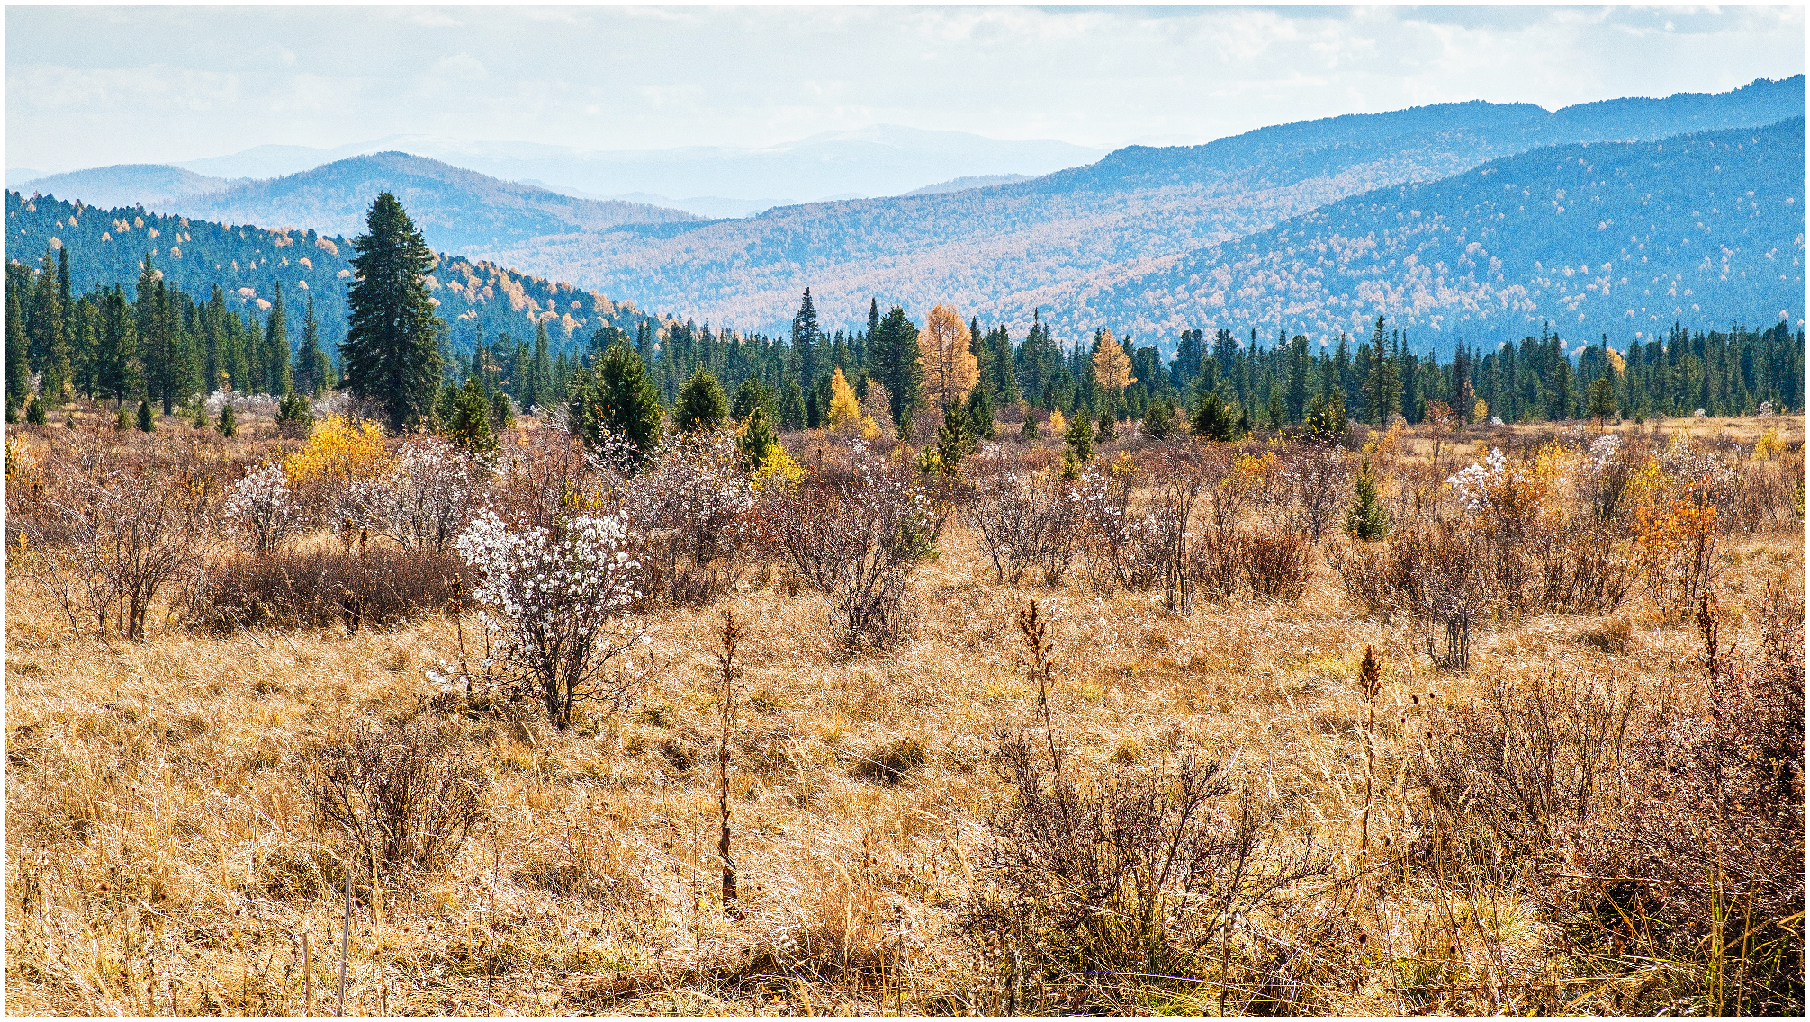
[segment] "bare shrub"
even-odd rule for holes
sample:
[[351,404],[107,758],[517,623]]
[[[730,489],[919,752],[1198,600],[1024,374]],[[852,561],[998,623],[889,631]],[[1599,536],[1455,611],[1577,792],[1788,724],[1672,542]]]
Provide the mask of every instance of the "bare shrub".
[[425,613],[443,612],[460,606],[464,599],[461,561],[449,552],[396,550],[372,547],[362,550],[299,553],[279,552],[262,557],[236,557],[216,565],[195,595],[195,618],[204,625],[224,632],[242,627],[321,628],[341,623],[351,633],[363,625],[388,626]]
[[1446,709],[1432,726],[1440,740],[1428,742],[1415,772],[1433,807],[1451,829],[1471,840],[1472,862],[1491,873],[1512,870],[1516,862],[1545,855],[1559,835],[1589,818],[1602,788],[1620,769],[1624,742],[1634,709],[1631,693],[1619,691],[1613,680],[1555,673],[1516,681],[1496,679],[1481,702]]
[[830,598],[834,626],[844,646],[887,646],[902,634],[906,621],[910,577],[918,562],[933,549],[934,540],[947,513],[947,506],[924,490],[908,468],[873,456],[858,446],[851,465],[813,475],[794,491],[776,496],[768,519],[778,546],[791,567],[806,584]]
[[1307,536],[1287,531],[1256,528],[1240,532],[1237,537],[1238,566],[1242,569],[1245,582],[1255,596],[1266,600],[1290,602],[1300,599],[1309,576],[1309,540]]
[[406,549],[444,550],[468,522],[479,495],[483,471],[480,461],[436,436],[410,436],[394,452],[393,461],[381,476],[354,481],[343,499],[343,514],[353,525],[395,542]]
[[742,466],[733,434],[723,431],[680,434],[668,440],[645,468],[621,485],[623,509],[639,526],[643,545],[644,591],[651,597],[663,598],[675,605],[703,605],[730,589],[758,547],[753,523],[754,489]]
[[222,509],[222,515],[230,531],[256,554],[263,555],[275,550],[301,527],[302,516],[288,487],[285,474],[280,466],[269,464],[244,476],[229,491]]
[[39,492],[35,517],[26,527],[39,549],[32,569],[36,578],[57,598],[74,628],[90,620],[103,635],[109,630],[134,640],[142,640],[152,603],[171,588],[187,589],[202,577],[201,541],[209,531],[219,492],[216,475],[220,462],[192,438],[180,438],[166,445],[138,447],[115,444],[102,434],[83,434],[50,450],[39,467],[54,485]]
[[1292,486],[1291,508],[1313,543],[1317,543],[1342,512],[1345,496],[1350,490],[1350,465],[1346,452],[1333,443],[1310,440],[1289,445],[1286,457],[1287,478]]
[[1644,1014],[1802,1015],[1804,1007],[1804,647],[1801,597],[1795,597],[1795,609],[1762,617],[1762,649],[1739,659],[1714,658],[1707,708],[1675,704],[1631,737],[1615,798],[1564,832],[1560,845],[1569,868],[1557,872],[1546,893],[1549,910],[1562,921],[1572,951],[1580,951],[1602,970],[1644,969],[1649,961],[1668,963],[1661,982],[1644,986],[1636,1002],[1619,1010]]
[[1056,586],[1071,564],[1077,544],[1079,502],[1073,496],[1072,488],[1053,471],[1033,474],[1020,468],[1013,456],[993,454],[976,460],[974,493],[961,510],[961,519],[980,535],[1001,583],[1017,584],[1027,571],[1037,567],[1042,585]]
[[310,787],[320,822],[345,834],[363,860],[391,875],[408,871],[443,867],[456,854],[472,829],[484,820],[489,778],[469,755],[464,734],[455,723],[424,714],[405,719],[361,722],[337,739],[319,746],[310,757]]

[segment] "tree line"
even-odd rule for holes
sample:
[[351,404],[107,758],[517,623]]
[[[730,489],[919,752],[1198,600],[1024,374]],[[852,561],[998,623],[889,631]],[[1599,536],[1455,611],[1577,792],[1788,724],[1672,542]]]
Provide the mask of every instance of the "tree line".
[[[860,401],[879,383],[892,424],[904,435],[915,416],[959,405],[978,435],[992,436],[995,413],[1012,405],[1109,423],[1184,415],[1230,433],[1350,419],[1384,425],[1397,415],[1415,424],[1432,415],[1513,422],[1604,415],[1752,414],[1765,401],[1778,411],[1803,409],[1803,334],[1782,322],[1768,329],[1689,330],[1676,324],[1667,337],[1615,350],[1604,335],[1597,343],[1571,344],[1550,330],[1486,351],[1459,342],[1449,359],[1414,351],[1406,333],[1377,319],[1368,338],[1313,345],[1304,334],[1237,337],[1227,330],[1183,330],[1171,356],[1104,327],[1073,344],[1059,340],[1038,312],[1023,340],[939,304],[919,323],[902,307],[871,300],[865,329],[824,331],[807,288],[786,335],[774,337],[641,317],[597,328],[576,345],[537,322],[533,340],[486,336],[481,322],[446,324],[428,293],[436,260],[393,196],[374,202],[348,287],[346,333],[337,365],[324,344],[311,290],[304,300],[300,336],[293,336],[282,288],[274,289],[268,310],[230,307],[219,286],[202,299],[170,285],[147,254],[132,294],[119,285],[71,294],[69,248],[51,249],[36,268],[12,262],[7,268],[7,410],[14,418],[34,391],[54,405],[73,397],[159,404],[167,415],[211,390],[312,395],[339,385],[386,400],[395,427],[449,418],[466,389],[498,419],[518,409],[570,408],[586,389],[608,385],[598,374],[618,348],[611,372],[660,409],[681,405],[687,386],[707,376],[740,418],[757,404],[781,430],[829,425],[838,377]],[[412,331],[406,342],[378,337],[371,323],[405,314]],[[412,354],[403,360],[384,344],[404,344]]]

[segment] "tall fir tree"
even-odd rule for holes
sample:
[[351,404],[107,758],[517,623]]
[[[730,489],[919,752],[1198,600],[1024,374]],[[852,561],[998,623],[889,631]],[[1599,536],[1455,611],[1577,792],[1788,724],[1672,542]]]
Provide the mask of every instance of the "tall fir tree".
[[319,340],[319,329],[315,314],[313,297],[311,293],[306,304],[303,326],[303,342],[297,354],[292,378],[295,389],[309,395],[318,394],[330,384],[330,364]]
[[274,293],[272,305],[267,321],[263,346],[263,391],[273,395],[285,395],[294,390],[290,368],[291,354],[287,331],[286,311],[283,298],[281,281],[274,282]]
[[429,414],[441,378],[440,339],[445,324],[436,316],[423,278],[435,267],[435,257],[397,199],[386,191],[376,198],[367,214],[367,233],[352,241],[357,254],[351,261],[356,275],[348,297],[350,311],[347,336],[340,349],[346,386],[354,393],[382,401],[392,430],[400,431],[421,422]]

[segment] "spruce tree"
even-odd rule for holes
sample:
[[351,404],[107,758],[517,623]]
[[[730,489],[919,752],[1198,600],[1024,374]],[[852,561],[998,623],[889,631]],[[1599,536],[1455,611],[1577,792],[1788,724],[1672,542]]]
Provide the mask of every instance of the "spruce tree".
[[16,409],[22,406],[31,390],[28,342],[25,329],[25,320],[18,291],[9,287],[6,296],[5,353],[6,397],[9,408]]
[[625,453],[629,468],[639,467],[651,456],[659,441],[662,413],[658,392],[650,378],[645,364],[629,345],[619,340],[612,344],[594,367],[580,373],[575,381],[569,411],[574,433],[593,449],[603,447],[606,437],[612,436],[627,444]]
[[1354,501],[1347,513],[1346,530],[1352,538],[1368,542],[1374,542],[1386,537],[1388,530],[1388,517],[1386,509],[1378,496],[1375,477],[1366,458],[1361,464],[1354,483]]
[[682,433],[715,430],[721,426],[729,411],[727,399],[714,374],[701,368],[693,374],[680,391],[678,403],[674,411],[674,427]]
[[264,360],[263,371],[265,392],[274,395],[285,395],[294,389],[290,369],[291,355],[287,332],[286,315],[280,280],[274,284],[273,304],[267,320],[263,349]]
[[446,388],[450,397],[448,410],[443,420],[444,434],[450,442],[472,452],[485,453],[495,450],[497,445],[491,425],[491,408],[475,378],[468,377],[462,386]]
[[766,459],[770,450],[779,444],[763,405],[755,404],[747,416],[746,425],[737,440],[737,447],[747,468],[751,471],[759,468]]
[[236,433],[236,414],[230,397],[223,403],[218,422],[218,428],[223,437],[232,438]]
[[901,437],[909,435],[911,413],[921,397],[924,376],[917,328],[906,316],[902,307],[895,306],[875,325],[873,338],[869,341],[869,362],[871,375],[884,385],[891,400],[891,413]]
[[1190,425],[1196,435],[1209,440],[1224,442],[1234,439],[1236,428],[1235,418],[1222,397],[1215,391],[1208,391],[1203,394],[1192,415]]
[[793,318],[791,329],[791,342],[798,364],[804,388],[809,389],[815,386],[818,372],[819,354],[818,349],[821,336],[813,300],[808,286],[804,292],[800,308]]
[[141,399],[137,414],[137,428],[143,432],[153,432],[155,428],[151,408],[147,400]]
[[292,378],[293,386],[297,391],[311,396],[318,394],[329,385],[330,364],[320,343],[318,322],[315,315],[313,297],[311,293],[307,301],[303,325],[304,333],[303,343],[296,356]]
[[357,254],[351,261],[356,275],[348,296],[350,313],[346,339],[340,347],[346,386],[356,395],[374,397],[383,403],[392,430],[401,431],[426,418],[438,389],[441,372],[440,339],[445,327],[434,311],[423,278],[435,267],[435,257],[394,195],[384,192],[374,201],[367,214],[367,233],[352,241]]
[[1159,398],[1150,404],[1146,411],[1141,428],[1143,434],[1148,438],[1160,441],[1168,439],[1176,431],[1177,421],[1174,407],[1167,398]]
[[46,421],[45,402],[41,394],[32,399],[28,408],[26,416],[26,422],[31,425],[38,426],[44,425]]

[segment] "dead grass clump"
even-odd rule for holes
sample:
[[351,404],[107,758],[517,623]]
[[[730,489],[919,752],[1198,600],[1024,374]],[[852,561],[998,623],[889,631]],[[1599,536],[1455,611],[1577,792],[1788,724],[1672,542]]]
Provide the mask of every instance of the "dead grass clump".
[[1579,638],[1584,644],[1608,654],[1620,656],[1628,653],[1632,644],[1632,625],[1627,617],[1614,617],[1581,632]]
[[468,751],[465,736],[457,724],[424,713],[409,718],[361,722],[337,739],[323,744],[309,756],[311,794],[321,823],[343,834],[358,851],[359,859],[389,873],[438,868],[455,856],[472,829],[486,818],[485,802],[490,780]]
[[927,751],[921,742],[912,736],[879,745],[858,760],[850,771],[852,776],[871,782],[895,785],[901,782],[906,774],[923,766],[928,760]]
[[364,625],[386,626],[423,614],[440,612],[459,606],[465,598],[461,561],[454,554],[428,549],[406,550],[372,548],[347,551],[278,552],[264,557],[234,557],[214,569],[196,596],[198,621],[222,633],[245,627],[320,628],[343,624],[349,633]]

